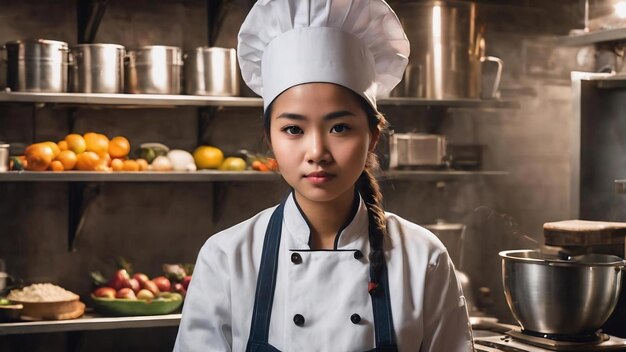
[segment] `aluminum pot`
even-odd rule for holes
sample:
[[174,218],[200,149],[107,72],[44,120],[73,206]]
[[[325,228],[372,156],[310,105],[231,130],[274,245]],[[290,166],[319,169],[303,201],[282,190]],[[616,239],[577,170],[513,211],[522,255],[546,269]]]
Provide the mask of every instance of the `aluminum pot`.
[[125,65],[125,92],[130,93],[157,94],[181,94],[181,81],[183,61],[182,56],[182,51],[179,47],[169,46],[160,46],[145,46],[138,49],[129,51]]
[[207,47],[199,47],[186,55],[185,70],[185,90],[187,94],[196,95],[227,96],[237,96],[240,94],[239,73],[236,55],[236,50],[231,48]]
[[20,40],[8,42],[3,46],[6,50],[7,62],[7,86],[13,91],[36,92],[50,92],[55,93],[68,91],[68,44],[64,42],[51,40],[37,39],[32,40]]
[[[485,56],[485,42],[478,28],[479,24],[476,18],[476,6],[473,2],[455,1],[403,1],[394,6],[411,45],[411,54],[403,80],[391,94],[393,96],[404,96],[434,99],[485,98],[495,98],[498,94],[498,87],[503,63],[499,58]],[[488,61],[498,65],[494,81],[489,89],[482,93],[482,63]]]
[[542,334],[563,335],[593,334],[602,326],[612,313],[618,300],[621,287],[622,273],[625,263],[621,258],[609,255],[591,254],[565,258],[554,255],[541,253],[537,250],[512,250],[501,252],[503,285],[507,302],[514,316],[521,326],[523,330]]
[[125,50],[123,46],[115,44],[81,44],[71,48],[71,52],[73,61],[72,68],[72,79],[73,91],[83,93],[124,93],[124,64]]

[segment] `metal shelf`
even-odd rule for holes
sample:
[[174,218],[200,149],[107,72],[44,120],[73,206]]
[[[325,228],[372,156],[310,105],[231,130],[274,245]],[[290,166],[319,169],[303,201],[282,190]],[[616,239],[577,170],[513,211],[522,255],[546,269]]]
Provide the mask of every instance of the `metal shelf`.
[[578,35],[572,35],[559,37],[555,38],[556,44],[564,46],[582,46],[591,45],[599,43],[610,42],[626,41],[626,28],[619,28],[617,29],[612,29],[586,33]]
[[116,329],[141,328],[164,327],[171,327],[178,326],[181,318],[181,314],[174,314],[150,316],[118,317],[103,317],[92,314],[86,314],[82,317],[77,319],[67,320],[45,321],[22,322],[0,323],[0,335],[24,334],[39,333],[51,333],[75,331],[103,330]]
[[[192,172],[100,172],[78,171],[55,172],[47,171],[42,172],[28,171],[13,171],[0,173],[0,182],[223,182],[280,181],[280,175],[273,172],[243,171],[217,171],[208,170]],[[381,180],[411,180],[420,181],[460,179],[490,176],[506,176],[508,172],[498,171],[459,171],[437,170],[419,171],[409,170],[405,171],[395,170],[381,172],[377,177]]]
[[[12,92],[0,92],[0,103],[22,103],[70,105],[105,106],[150,107],[178,107],[182,106],[197,107],[207,106],[236,107],[263,107],[263,102],[261,98],[238,97],[224,97],[181,95],[133,94],[103,94],[81,93],[46,93]],[[417,98],[388,98],[378,100],[380,106],[434,106],[468,108],[519,108],[520,104],[515,101],[492,99],[454,99],[436,100]]]

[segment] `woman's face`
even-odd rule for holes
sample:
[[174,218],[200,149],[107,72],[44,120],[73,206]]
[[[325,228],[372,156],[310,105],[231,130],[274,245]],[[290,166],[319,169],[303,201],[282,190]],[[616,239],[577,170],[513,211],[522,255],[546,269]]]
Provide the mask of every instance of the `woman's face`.
[[346,88],[331,83],[309,83],[290,88],[275,99],[272,105],[270,131],[270,142],[282,176],[295,191],[298,197],[317,202],[331,201],[343,196],[352,198],[355,183],[364,169],[368,151],[373,150],[378,137],[378,132],[370,132],[366,114],[355,95]]

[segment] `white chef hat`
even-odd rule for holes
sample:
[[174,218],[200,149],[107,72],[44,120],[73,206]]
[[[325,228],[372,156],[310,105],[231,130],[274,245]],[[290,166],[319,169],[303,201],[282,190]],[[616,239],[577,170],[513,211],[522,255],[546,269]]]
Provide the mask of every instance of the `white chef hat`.
[[244,80],[253,91],[263,97],[265,109],[279,95],[288,88],[304,83],[323,82],[339,84],[352,90],[363,97],[376,109],[376,97],[385,96],[401,79],[408,61],[409,42],[396,15],[384,0],[259,0],[253,7],[242,25],[238,37],[238,58]]

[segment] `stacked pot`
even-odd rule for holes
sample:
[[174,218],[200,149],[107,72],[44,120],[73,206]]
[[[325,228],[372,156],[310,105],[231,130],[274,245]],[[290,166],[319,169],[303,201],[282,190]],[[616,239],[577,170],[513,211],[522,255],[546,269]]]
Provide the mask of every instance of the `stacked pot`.
[[[6,84],[12,91],[54,93],[72,92],[87,93],[177,94],[181,94],[183,85],[183,67],[185,67],[186,93],[196,95],[235,96],[239,95],[239,74],[235,49],[208,47],[199,47],[184,56],[181,48],[173,46],[154,45],[141,47],[127,52],[123,46],[116,44],[80,44],[70,48],[66,42],[41,39],[12,41],[5,44],[6,56]],[[189,61],[184,63],[184,57]]]

